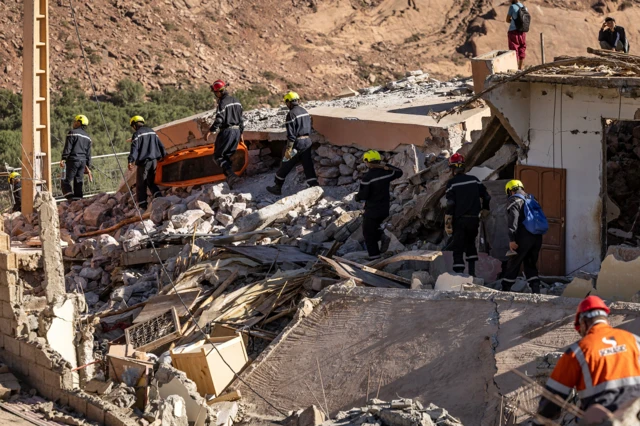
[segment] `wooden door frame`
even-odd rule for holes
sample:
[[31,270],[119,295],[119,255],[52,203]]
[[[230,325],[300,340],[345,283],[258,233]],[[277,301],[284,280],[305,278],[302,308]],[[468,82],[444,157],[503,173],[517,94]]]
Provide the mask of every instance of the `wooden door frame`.
[[[566,196],[566,184],[567,170],[560,168],[552,168],[548,167],[522,164],[516,164],[514,174],[517,179],[520,177],[519,170],[531,168],[551,170],[560,174],[561,179],[564,183],[561,194],[561,216],[562,220],[561,227],[561,245],[562,249],[559,251],[561,258],[562,270],[562,274],[567,274],[567,266],[566,261],[567,257],[566,253],[567,249],[566,228],[567,215],[566,214],[566,207],[567,203]],[[542,206],[544,202],[544,199],[541,194],[534,194]],[[538,181],[538,186],[542,191],[542,182]],[[541,251],[546,247],[550,246],[543,244]],[[526,186],[524,191],[527,191]]]

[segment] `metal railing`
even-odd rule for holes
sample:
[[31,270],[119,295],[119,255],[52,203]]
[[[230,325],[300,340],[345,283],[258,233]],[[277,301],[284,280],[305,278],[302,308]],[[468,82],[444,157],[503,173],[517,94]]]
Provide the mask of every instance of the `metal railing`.
[[[92,156],[92,166],[93,182],[89,181],[88,175],[84,175],[83,193],[85,197],[89,197],[99,193],[111,193],[116,192],[122,181],[122,176],[118,164],[118,160],[123,171],[126,171],[128,152],[96,156]],[[59,166],[59,162],[51,163],[52,177],[52,195],[58,200],[63,199],[63,192],[61,188],[62,170]],[[21,168],[16,170],[21,172]]]

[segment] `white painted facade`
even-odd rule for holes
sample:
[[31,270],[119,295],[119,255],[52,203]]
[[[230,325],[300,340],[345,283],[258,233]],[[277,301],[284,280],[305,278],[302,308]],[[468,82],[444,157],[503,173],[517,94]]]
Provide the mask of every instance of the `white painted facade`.
[[488,93],[485,97],[489,102],[506,120],[505,125],[512,135],[529,147],[527,157],[521,160],[522,164],[535,166],[566,169],[566,273],[579,269],[594,272],[599,270],[602,258],[602,214],[603,196],[606,192],[606,183],[603,178],[604,156],[603,141],[604,119],[632,120],[640,107],[640,100],[625,95],[621,96],[619,88],[601,88],[534,82],[515,82],[506,84]]

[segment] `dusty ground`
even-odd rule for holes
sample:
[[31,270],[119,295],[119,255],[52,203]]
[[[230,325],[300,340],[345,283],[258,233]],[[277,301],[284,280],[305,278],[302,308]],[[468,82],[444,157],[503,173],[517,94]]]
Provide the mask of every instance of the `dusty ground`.
[[[472,0],[415,0],[415,10],[404,0],[320,0],[283,2],[275,0],[175,0],[158,5],[127,0],[96,0],[86,3],[74,2],[80,25],[80,31],[91,60],[91,68],[100,92],[113,90],[118,81],[125,78],[141,81],[148,89],[166,86],[191,87],[220,77],[237,87],[261,86],[275,94],[294,87],[308,99],[324,98],[337,94],[347,86],[355,88],[382,83],[404,74],[406,70],[421,69],[440,79],[457,75],[471,75],[467,56],[506,47],[506,1]],[[557,0],[532,0],[527,2],[534,18],[529,36],[530,64],[539,62],[539,32],[545,32],[547,60],[559,55],[581,55],[586,47],[597,45],[597,33],[604,14],[612,14],[627,31],[633,51],[640,32],[640,10],[633,2],[579,0],[568,2]],[[81,72],[80,51],[74,33],[67,1],[50,2],[52,79],[55,86],[72,76],[87,84]],[[22,1],[0,1],[0,83],[2,87],[19,90],[21,78],[22,20]]]
[[32,423],[10,413],[0,408],[0,424],[4,426],[33,426],[33,423]]

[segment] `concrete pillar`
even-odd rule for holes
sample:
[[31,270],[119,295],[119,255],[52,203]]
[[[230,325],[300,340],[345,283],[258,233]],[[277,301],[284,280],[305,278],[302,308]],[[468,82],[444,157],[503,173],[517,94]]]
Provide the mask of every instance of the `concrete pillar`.
[[40,238],[42,243],[43,253],[43,261],[45,273],[44,289],[46,294],[47,302],[51,305],[61,302],[66,293],[64,275],[62,252],[60,245],[60,240],[59,219],[57,207],[54,198],[50,192],[41,192],[36,195],[35,202],[35,207],[39,213],[40,221]]

